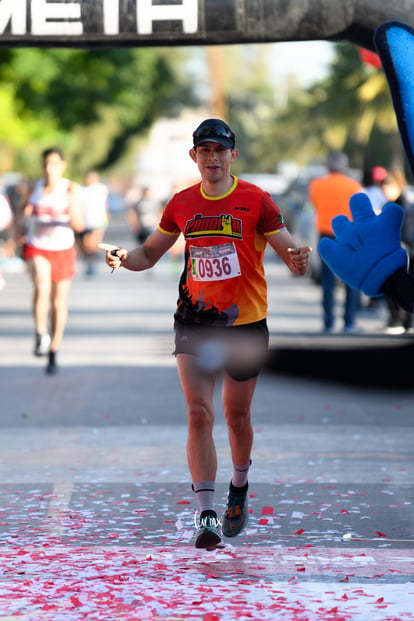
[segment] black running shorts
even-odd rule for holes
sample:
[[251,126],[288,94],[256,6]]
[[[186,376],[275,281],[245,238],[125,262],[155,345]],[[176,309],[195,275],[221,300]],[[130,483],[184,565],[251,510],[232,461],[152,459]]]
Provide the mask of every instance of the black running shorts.
[[196,363],[202,371],[213,373],[224,371],[233,379],[237,381],[244,381],[258,376],[267,359],[268,354],[269,334],[266,319],[253,323],[227,327],[208,327],[191,324],[187,325],[180,322],[176,319],[174,324],[175,336],[175,355],[184,353],[194,355],[196,359]]

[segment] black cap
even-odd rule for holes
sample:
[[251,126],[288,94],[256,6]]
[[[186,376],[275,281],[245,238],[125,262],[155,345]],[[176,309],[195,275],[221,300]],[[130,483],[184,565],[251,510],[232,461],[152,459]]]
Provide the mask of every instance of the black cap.
[[196,147],[205,142],[214,142],[219,144],[228,149],[234,149],[235,145],[235,135],[227,124],[220,119],[211,118],[203,121],[193,133],[193,145]]

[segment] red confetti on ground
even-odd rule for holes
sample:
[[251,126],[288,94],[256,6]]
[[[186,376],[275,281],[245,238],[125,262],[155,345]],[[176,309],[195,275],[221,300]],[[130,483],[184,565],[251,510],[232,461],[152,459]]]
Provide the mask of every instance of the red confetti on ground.
[[[217,621],[337,621],[389,621],[414,619],[412,602],[405,583],[389,585],[398,589],[385,605],[382,595],[387,585],[364,584],[364,589],[355,581],[346,585],[338,583],[345,566],[361,567],[364,562],[373,564],[372,553],[366,554],[356,550],[346,553],[336,550],[295,547],[280,549],[265,548],[255,549],[250,546],[230,547],[208,553],[183,545],[132,547],[65,546],[44,539],[41,544],[22,547],[7,544],[0,547],[1,586],[0,617],[23,621]],[[309,572],[308,577],[320,572],[321,562],[328,580],[315,582],[292,572]],[[369,577],[370,565],[364,564],[362,576]],[[402,616],[396,608],[402,601],[406,609]]]

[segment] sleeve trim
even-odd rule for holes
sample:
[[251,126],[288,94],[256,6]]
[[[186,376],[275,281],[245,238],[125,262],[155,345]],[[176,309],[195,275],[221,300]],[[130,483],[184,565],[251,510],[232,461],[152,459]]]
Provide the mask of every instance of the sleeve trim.
[[175,232],[171,232],[164,229],[160,226],[158,226],[158,231],[166,235],[173,237],[178,237],[180,233],[179,231]]
[[270,236],[275,235],[281,232],[286,230],[286,226],[284,224],[281,228],[271,231],[262,233],[266,236]]

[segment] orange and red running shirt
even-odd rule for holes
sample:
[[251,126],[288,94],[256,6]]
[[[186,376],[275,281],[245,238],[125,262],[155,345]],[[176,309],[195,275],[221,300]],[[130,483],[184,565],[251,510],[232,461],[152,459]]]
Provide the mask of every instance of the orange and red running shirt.
[[280,210],[268,194],[257,186],[234,177],[233,185],[226,194],[216,197],[205,195],[201,184],[194,185],[174,195],[165,208],[159,226],[161,233],[177,236],[182,233],[185,240],[185,266],[179,284],[179,298],[175,318],[183,323],[207,326],[226,326],[246,324],[262,320],[267,316],[267,287],[263,263],[267,236],[276,234],[285,227]]

